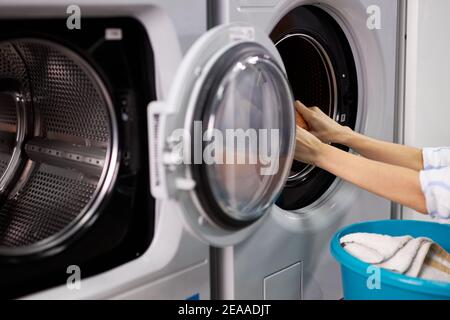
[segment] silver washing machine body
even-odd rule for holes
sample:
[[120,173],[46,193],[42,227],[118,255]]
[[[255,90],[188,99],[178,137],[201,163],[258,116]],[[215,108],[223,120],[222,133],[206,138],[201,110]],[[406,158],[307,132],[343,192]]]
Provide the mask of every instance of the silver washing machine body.
[[[238,21],[252,23],[264,30],[276,45],[283,61],[295,98],[302,100],[309,106],[317,105],[337,121],[369,136],[388,141],[394,141],[397,76],[402,61],[398,60],[398,49],[402,38],[398,28],[401,14],[399,1],[367,1],[363,0],[319,1],[265,1],[262,7],[260,1],[220,0],[209,3],[209,26]],[[332,235],[341,227],[359,221],[391,218],[391,203],[356,188],[320,170],[294,163],[289,178],[277,204],[259,229],[245,241],[229,248],[215,250],[212,258],[216,271],[215,275],[217,286],[213,289],[215,297],[230,299],[339,299],[343,297],[338,264],[332,259],[328,248]],[[381,21],[381,29],[374,25],[374,21]]]

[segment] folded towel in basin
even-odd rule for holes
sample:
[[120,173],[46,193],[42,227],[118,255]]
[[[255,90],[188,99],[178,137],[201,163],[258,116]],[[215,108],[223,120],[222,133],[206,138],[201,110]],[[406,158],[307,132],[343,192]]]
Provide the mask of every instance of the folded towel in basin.
[[416,238],[409,236],[392,237],[392,236],[369,233],[355,233],[344,236],[339,240],[345,250],[355,257],[365,262],[399,273],[409,276],[432,280],[450,282],[450,254],[437,244],[430,239],[422,237]]

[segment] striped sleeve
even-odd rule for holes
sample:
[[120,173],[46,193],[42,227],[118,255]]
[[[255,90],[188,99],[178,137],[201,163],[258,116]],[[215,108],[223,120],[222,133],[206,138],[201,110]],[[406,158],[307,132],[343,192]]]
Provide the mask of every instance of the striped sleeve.
[[420,171],[420,179],[421,187],[426,199],[428,213],[434,218],[439,219],[450,219],[450,166],[445,168]]
[[450,147],[444,147],[442,148],[427,148],[423,149],[424,170],[441,169],[441,168],[450,167]]

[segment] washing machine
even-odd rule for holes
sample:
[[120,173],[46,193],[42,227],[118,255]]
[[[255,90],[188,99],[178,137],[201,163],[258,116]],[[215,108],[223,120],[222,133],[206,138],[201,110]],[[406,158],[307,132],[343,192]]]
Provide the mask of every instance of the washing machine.
[[[160,216],[157,203],[150,193],[147,107],[149,102],[166,97],[182,56],[181,43],[188,47],[193,40],[183,40],[198,32],[199,24],[183,25],[182,32],[176,32],[185,18],[176,1],[78,1],[74,7],[70,1],[0,1],[0,269],[0,296],[4,298],[68,299],[85,298],[208,298],[210,290],[209,279],[209,247],[190,235],[171,211]],[[193,11],[201,18],[195,21],[205,23],[205,13]]]
[[[282,58],[295,99],[301,100],[308,106],[318,106],[327,114],[339,123],[371,137],[388,141],[395,141],[397,92],[402,62],[399,52],[404,38],[400,31],[404,4],[398,1],[384,0],[335,0],[331,1],[289,0],[220,0],[208,2],[209,25],[214,26],[235,21],[251,23],[264,30],[273,42]],[[330,255],[328,246],[333,233],[345,225],[360,221],[391,219],[391,203],[361,190],[324,171],[294,161],[284,188],[269,216],[249,238],[232,247],[212,249],[212,258],[215,275],[214,296],[223,299],[338,299],[342,298],[339,268]],[[335,145],[339,148],[351,152],[343,146]]]
[[[1,294],[8,298],[45,299],[207,299],[212,296],[210,247],[229,247],[245,240],[260,228],[267,220],[289,174],[295,142],[295,122],[292,93],[281,57],[269,37],[252,24],[232,23],[217,27],[198,38],[188,30],[176,31],[176,26],[186,27],[179,13],[196,16],[186,1],[129,0],[105,1],[80,0],[75,7],[68,2],[17,0],[0,2],[0,114],[1,152],[0,271],[8,276],[0,279]],[[217,142],[215,132],[238,130],[261,133],[261,148],[244,151],[248,156],[258,156],[255,162],[233,163],[206,163],[202,154],[214,147],[217,155],[242,154],[243,150],[231,143],[225,148]],[[78,27],[73,18],[81,14]],[[197,17],[206,22],[206,13]],[[182,48],[189,49],[184,57]]]

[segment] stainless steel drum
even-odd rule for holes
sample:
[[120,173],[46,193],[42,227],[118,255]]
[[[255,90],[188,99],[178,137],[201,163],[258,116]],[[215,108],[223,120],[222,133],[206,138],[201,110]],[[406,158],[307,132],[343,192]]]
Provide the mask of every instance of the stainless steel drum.
[[[288,69],[289,79],[293,85],[293,89],[297,97],[301,97],[302,103],[308,106],[319,106],[325,114],[334,119],[337,112],[337,84],[335,71],[330,57],[324,47],[315,39],[310,35],[298,33],[288,34],[276,43],[277,48],[282,56],[285,64]],[[313,166],[304,164],[294,160],[289,178],[289,182],[302,181],[314,168]]]
[[0,42],[0,255],[14,256],[33,253],[59,245],[79,232],[95,218],[98,209],[113,183],[117,167],[117,148],[118,144],[117,125],[111,100],[105,86],[97,73],[80,55],[65,47],[51,41],[27,38]]

